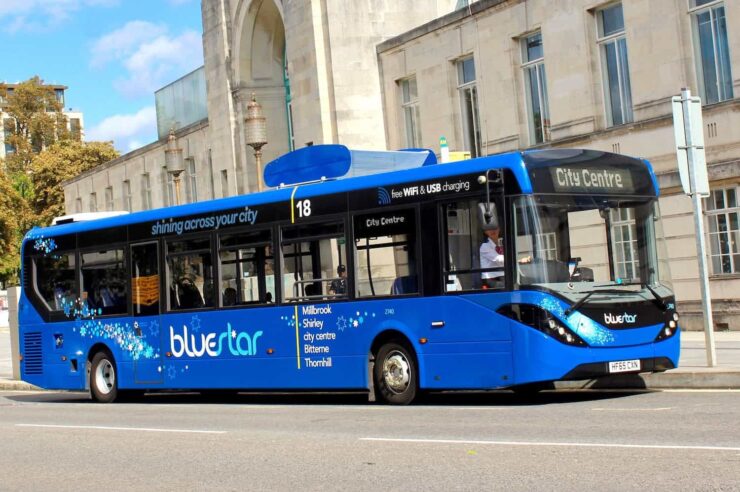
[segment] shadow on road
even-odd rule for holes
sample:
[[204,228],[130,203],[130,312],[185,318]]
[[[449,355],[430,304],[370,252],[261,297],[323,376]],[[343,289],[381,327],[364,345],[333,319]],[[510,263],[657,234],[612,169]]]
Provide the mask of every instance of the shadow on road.
[[[206,391],[202,392],[168,392],[148,393],[144,395],[127,395],[115,405],[144,404],[190,404],[197,405],[218,404],[241,405],[284,405],[289,406],[312,405],[348,405],[359,406],[380,404],[368,402],[368,393],[326,393],[256,393],[246,392],[230,393],[222,391]],[[425,393],[418,398],[414,405],[426,407],[442,406],[536,406],[607,400],[629,397],[647,392],[647,390],[567,390],[545,391],[539,393],[522,395],[506,390],[494,391],[466,391]],[[43,403],[96,405],[87,393],[71,392],[44,392],[40,393],[15,394],[6,396],[7,399],[21,403]]]

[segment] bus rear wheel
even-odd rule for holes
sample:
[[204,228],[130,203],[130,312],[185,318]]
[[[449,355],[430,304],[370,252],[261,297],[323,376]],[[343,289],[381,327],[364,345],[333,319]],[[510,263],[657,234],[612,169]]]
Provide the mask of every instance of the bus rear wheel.
[[118,395],[118,388],[115,361],[111,355],[105,351],[101,351],[96,353],[91,362],[90,379],[89,384],[92,397],[95,401],[102,403],[112,403]]
[[406,405],[412,402],[416,396],[418,389],[418,374],[415,359],[412,352],[408,348],[398,343],[393,342],[385,344],[379,349],[375,358],[374,371],[374,386],[376,393],[376,398],[386,403],[400,405]]

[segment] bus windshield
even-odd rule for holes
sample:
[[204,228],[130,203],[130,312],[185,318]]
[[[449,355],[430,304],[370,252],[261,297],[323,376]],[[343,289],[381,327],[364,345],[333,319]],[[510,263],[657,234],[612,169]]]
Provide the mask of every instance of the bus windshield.
[[520,288],[538,287],[554,291],[568,298],[578,298],[595,288],[608,286],[637,294],[652,290],[662,297],[670,295],[671,283],[657,197],[623,197],[584,195],[531,195],[516,197],[514,201],[514,244],[516,257],[515,284]]

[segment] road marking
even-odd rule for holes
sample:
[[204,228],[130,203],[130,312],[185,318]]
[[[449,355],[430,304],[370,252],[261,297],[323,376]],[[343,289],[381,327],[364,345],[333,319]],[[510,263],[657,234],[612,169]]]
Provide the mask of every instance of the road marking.
[[412,443],[435,444],[463,444],[511,446],[566,447],[607,448],[648,449],[683,450],[735,451],[734,452],[740,451],[740,447],[701,446],[681,445],[651,445],[629,444],[597,443],[557,442],[535,442],[513,441],[460,440],[396,438],[386,438],[367,437],[358,439],[362,441],[387,442]]
[[590,409],[593,411],[610,411],[627,412],[650,411],[667,411],[672,410],[672,407],[647,408],[606,408],[599,407]]
[[98,426],[66,425],[38,424],[14,424],[18,427],[52,428],[67,429],[99,430],[118,431],[158,432],[183,433],[212,434],[226,434],[226,431],[197,430],[183,429],[144,428],[122,427]]

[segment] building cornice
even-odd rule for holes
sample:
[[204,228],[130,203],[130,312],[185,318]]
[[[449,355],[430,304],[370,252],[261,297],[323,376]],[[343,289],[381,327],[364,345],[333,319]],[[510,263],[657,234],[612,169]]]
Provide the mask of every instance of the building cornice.
[[[64,187],[73,184],[99,172],[113,167],[134,158],[145,154],[156,148],[166,145],[166,138],[163,138],[146,145],[142,147],[122,155],[112,160],[86,171],[75,177],[62,182],[61,185]],[[175,134],[178,138],[183,137],[207,127],[209,123],[207,118],[177,130]]]

